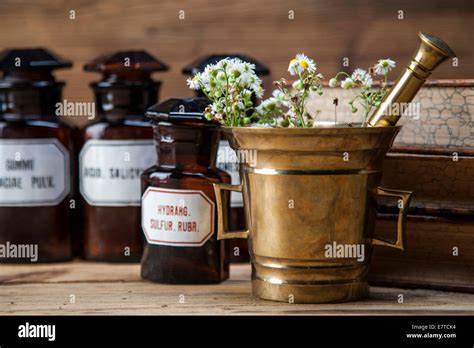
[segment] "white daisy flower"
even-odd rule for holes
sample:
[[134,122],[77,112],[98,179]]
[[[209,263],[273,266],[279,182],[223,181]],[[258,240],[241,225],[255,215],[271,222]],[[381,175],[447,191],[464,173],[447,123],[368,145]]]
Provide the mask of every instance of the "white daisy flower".
[[244,67],[244,71],[248,72],[252,72],[252,73],[254,72],[256,68],[255,64],[250,63],[246,62],[243,63]]
[[357,81],[362,81],[365,77],[367,74],[367,72],[365,70],[358,68],[354,70],[351,76],[352,80]]
[[277,89],[275,89],[272,93],[272,97],[276,100],[279,106],[283,106],[288,107],[289,104],[286,98],[286,96],[281,90]]
[[211,64],[207,65],[202,73],[203,76],[214,76],[216,72],[216,68],[214,64]]
[[200,77],[199,75],[201,74],[197,74],[191,78],[188,78],[187,80],[187,84],[190,89],[197,90],[201,88],[199,81]]
[[273,110],[277,107],[278,103],[278,101],[273,97],[263,100],[260,105],[258,105],[256,109],[259,114],[264,114],[265,110]]
[[373,80],[370,74],[367,74],[364,78],[362,82],[363,85],[367,87],[372,87],[373,83]]
[[242,92],[242,97],[245,98],[251,98],[252,94],[252,91],[248,90],[249,89],[244,89]]
[[256,75],[252,75],[251,77],[250,75],[249,81],[248,88],[252,90],[257,96],[257,98],[259,94],[257,93],[263,94],[262,83],[262,81]]
[[386,59],[380,59],[376,65],[375,63],[374,69],[377,75],[385,75],[394,68],[395,68],[396,64],[395,61],[392,60],[388,58]]
[[223,69],[227,71],[227,70],[233,63],[230,58],[225,58],[216,63],[215,66],[216,69]]
[[253,90],[255,94],[255,96],[259,99],[261,99],[263,96],[264,91],[261,85],[258,85],[258,87],[253,88]]
[[372,86],[373,82],[372,78],[369,73],[365,70],[361,69],[357,68],[359,69],[355,69],[351,77],[351,79],[355,82],[360,82],[363,86],[370,87]]
[[289,65],[288,70],[291,75],[297,75],[301,73],[306,70],[310,72],[312,72],[316,71],[316,65],[314,61],[305,55],[303,54],[297,54],[295,58],[290,61]]
[[341,87],[345,89],[349,89],[353,88],[355,84],[353,80],[349,77],[348,77],[341,82]]
[[237,59],[236,59],[232,61],[233,62],[229,65],[228,69],[232,75],[237,77],[241,75],[245,72],[247,71],[245,67],[245,63]]
[[237,79],[240,86],[246,87],[253,83],[254,79],[255,81],[254,75],[248,72],[244,71]]
[[303,54],[298,54],[296,57],[297,61],[298,59],[299,65],[305,70],[309,70],[307,71],[312,72],[316,71],[316,65],[314,61],[305,55]]
[[290,75],[297,75],[303,71],[301,67],[300,67],[298,62],[296,59],[292,59],[289,64],[288,69]]
[[226,80],[226,73],[225,73],[222,71],[218,71],[216,77],[217,80],[223,82],[227,81]]

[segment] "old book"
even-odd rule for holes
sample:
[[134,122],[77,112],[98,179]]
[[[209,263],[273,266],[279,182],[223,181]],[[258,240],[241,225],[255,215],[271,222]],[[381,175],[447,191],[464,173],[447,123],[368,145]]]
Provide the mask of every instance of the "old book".
[[[375,246],[369,277],[370,284],[388,286],[420,288],[429,288],[456,291],[474,292],[474,218],[470,216],[462,216],[448,215],[440,216],[418,215],[408,215],[405,238],[405,251]],[[376,236],[388,240],[392,239],[396,230],[397,214],[392,214],[379,215],[376,226]]]

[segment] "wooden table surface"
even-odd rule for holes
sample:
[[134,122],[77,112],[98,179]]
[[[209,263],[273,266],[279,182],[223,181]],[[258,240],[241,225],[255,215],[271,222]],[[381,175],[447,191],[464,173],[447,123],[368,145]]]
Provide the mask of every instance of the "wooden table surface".
[[[371,298],[362,301],[339,304],[315,305],[280,303],[255,299],[250,294],[250,265],[244,264],[231,266],[231,278],[224,283],[215,285],[162,285],[141,280],[138,264],[111,264],[76,261],[68,263],[52,264],[20,265],[0,264],[0,315],[184,315],[188,314],[275,315],[287,314],[300,315],[312,314],[325,315],[365,314],[418,315],[449,315],[453,314],[470,315],[474,314],[474,294],[447,292],[428,290],[413,290],[393,288],[371,287]],[[403,295],[403,303],[398,303],[399,295]]]

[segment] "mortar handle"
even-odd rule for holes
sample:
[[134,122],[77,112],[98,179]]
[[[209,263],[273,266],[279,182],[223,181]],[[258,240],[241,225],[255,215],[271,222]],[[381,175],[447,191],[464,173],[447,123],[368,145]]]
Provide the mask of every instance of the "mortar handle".
[[404,250],[404,246],[405,224],[407,213],[411,198],[413,192],[409,191],[396,190],[377,187],[375,194],[380,196],[397,197],[402,200],[402,205],[400,209],[398,217],[397,230],[397,238],[395,243],[392,243],[375,238],[372,238],[371,243],[373,245],[377,245],[395,248],[396,249]]
[[242,238],[247,239],[249,234],[249,230],[233,231],[228,231],[228,210],[227,197],[222,198],[222,191],[226,190],[229,191],[242,192],[242,184],[238,185],[220,184],[213,184],[216,198],[217,208],[218,224],[217,239],[220,240],[225,239]]

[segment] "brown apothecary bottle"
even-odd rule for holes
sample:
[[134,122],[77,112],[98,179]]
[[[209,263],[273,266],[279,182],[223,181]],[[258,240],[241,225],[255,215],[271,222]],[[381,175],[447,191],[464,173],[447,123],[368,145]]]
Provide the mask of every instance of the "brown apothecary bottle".
[[[270,69],[257,60],[246,55],[238,54],[233,54],[214,54],[202,57],[197,59],[182,69],[183,74],[192,76],[198,73],[202,73],[208,64],[215,64],[221,60],[227,58],[237,58],[245,62],[255,65],[255,72],[260,78],[264,79],[270,75]],[[239,165],[237,162],[233,161],[236,157],[227,140],[222,135],[219,145],[217,160],[217,167],[225,171],[231,175],[231,181],[234,186],[240,184]],[[230,196],[230,201],[231,207],[229,211],[228,222],[230,230],[246,230],[246,225],[242,194],[240,193],[232,192]],[[229,239],[230,251],[230,262],[249,262],[248,243],[246,239]],[[202,91],[198,90],[195,95],[199,97],[204,97]],[[264,81],[264,86],[270,82],[271,81]]]
[[157,164],[145,171],[142,175],[142,228],[146,242],[142,260],[141,274],[144,279],[165,283],[216,283],[227,279],[229,274],[228,249],[226,241],[217,241],[217,229],[216,202],[213,183],[230,183],[230,176],[215,165],[220,135],[219,125],[208,122],[202,114],[209,101],[203,98],[195,99],[171,99],[149,109],[146,115],[151,118],[154,131],[154,135],[158,156]]
[[152,73],[169,69],[166,65],[145,51],[124,51],[98,57],[84,66],[84,70],[103,73],[103,80],[90,84],[94,91],[98,119],[82,131],[82,148],[79,158],[79,175],[82,204],[83,255],[85,259],[112,262],[140,262],[143,246],[140,224],[140,176],[143,171],[156,162],[156,152],[153,143],[153,132],[149,122],[144,115],[146,109],[157,102],[161,82],[152,79]]
[[71,237],[72,220],[74,212],[74,147],[72,139],[72,128],[63,122],[57,108],[57,103],[62,103],[62,92],[65,82],[57,81],[52,73],[56,69],[72,67],[72,63],[43,48],[6,50],[0,53],[0,70],[4,71],[0,84],[0,244],[11,251],[16,250],[8,256],[0,258],[0,262],[48,262],[65,261],[72,258]]

